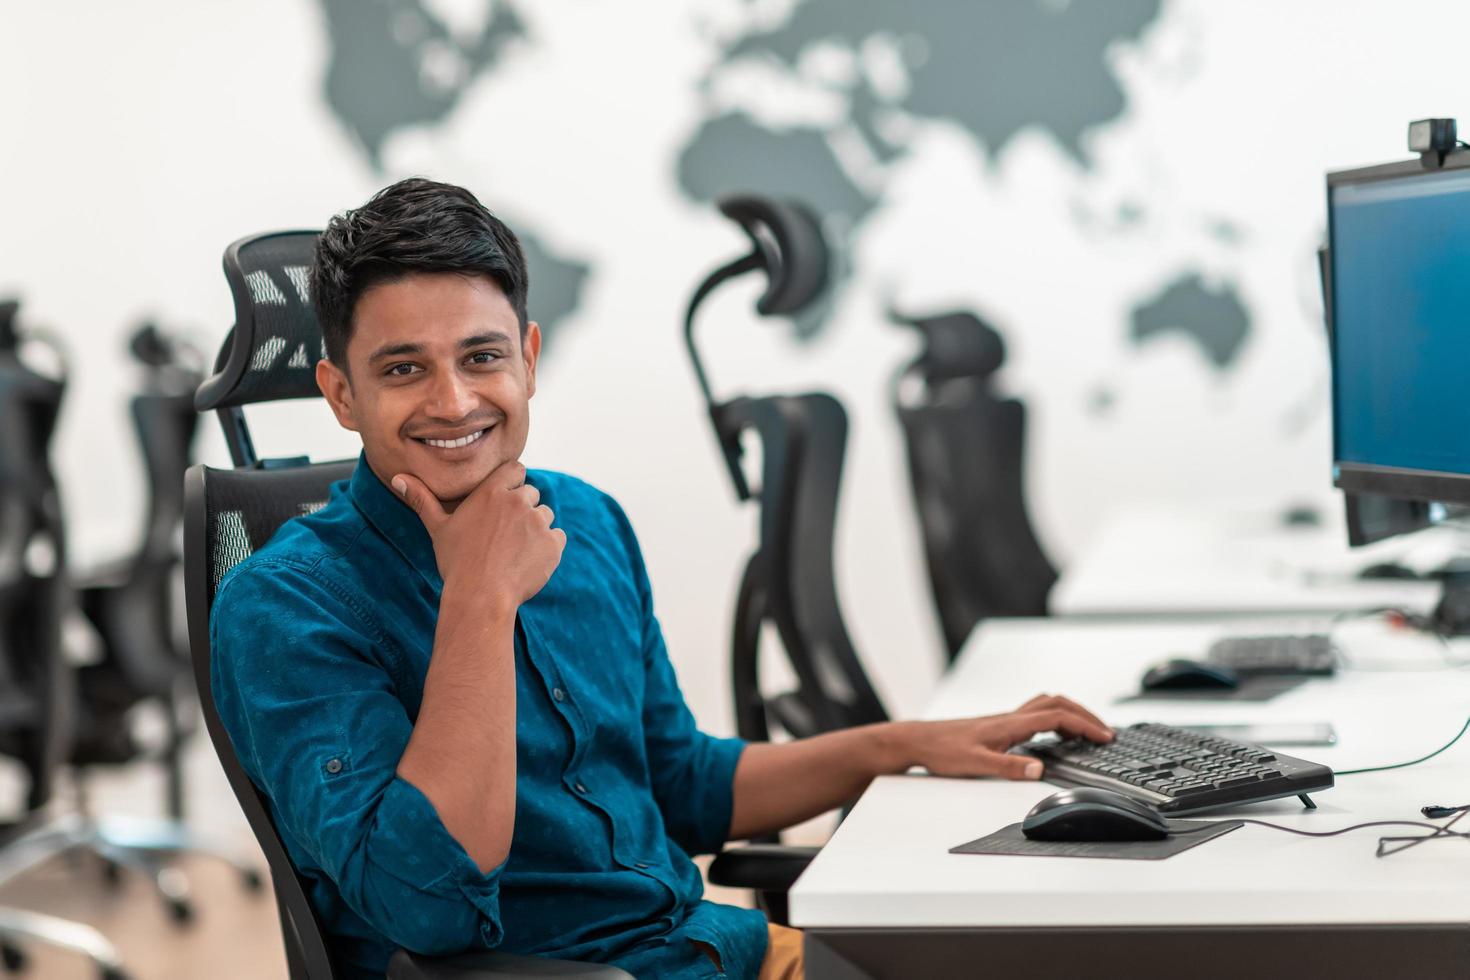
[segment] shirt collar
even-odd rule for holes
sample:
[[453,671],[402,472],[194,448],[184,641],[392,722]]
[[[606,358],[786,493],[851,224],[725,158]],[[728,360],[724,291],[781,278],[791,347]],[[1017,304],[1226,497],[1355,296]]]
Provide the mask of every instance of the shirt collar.
[[371,525],[390,542],[409,564],[415,568],[430,586],[437,590],[442,588],[442,579],[439,574],[431,538],[417,513],[378,478],[368,463],[364,453],[360,457],[349,484],[349,493],[355,505]]

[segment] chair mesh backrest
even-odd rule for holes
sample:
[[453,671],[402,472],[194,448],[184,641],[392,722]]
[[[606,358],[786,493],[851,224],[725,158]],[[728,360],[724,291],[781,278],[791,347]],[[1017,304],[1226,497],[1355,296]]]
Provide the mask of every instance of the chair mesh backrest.
[[266,233],[237,241],[225,251],[224,268],[235,302],[235,324],[214,375],[201,386],[196,405],[202,410],[231,407],[263,402],[319,396],[314,367],[325,352],[321,331],[312,306],[309,279],[318,233],[313,231]]
[[212,698],[209,616],[216,589],[226,573],[265,544],[288,519],[317,510],[327,501],[331,484],[350,476],[355,462],[343,461],[282,469],[215,470],[199,465],[190,469],[185,482],[185,584],[194,675],[207,727],[225,773],[268,861],[278,903],[292,980],[330,980],[334,973],[325,937],[302,883],[271,820],[266,801],[244,771]]
[[229,571],[264,545],[287,520],[314,512],[326,504],[331,483],[350,477],[356,461],[342,461],[286,469],[209,471],[205,504],[208,526],[209,600],[211,604],[219,583]]
[[[722,406],[716,424],[736,432],[751,427],[760,437],[763,463],[760,493],[760,546],[746,574],[758,577],[750,591],[743,588],[736,620],[743,625],[752,614],[774,623],[799,685],[794,699],[801,704],[801,718],[777,717],[795,737],[886,720],[887,715],[864,670],[845,627],[837,596],[833,567],[835,521],[847,431],[846,411],[830,394],[813,394],[736,399]],[[759,662],[747,662],[755,653],[753,636],[735,641],[735,688],[737,718],[751,719],[763,712]],[[762,737],[763,724],[740,732],[744,737]]]

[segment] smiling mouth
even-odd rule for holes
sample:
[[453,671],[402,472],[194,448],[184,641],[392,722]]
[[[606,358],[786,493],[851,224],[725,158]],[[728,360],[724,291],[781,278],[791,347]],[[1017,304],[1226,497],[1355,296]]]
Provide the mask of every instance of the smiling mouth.
[[473,444],[485,435],[490,430],[486,428],[456,439],[449,440],[425,438],[418,438],[417,441],[434,448],[449,449],[461,448]]

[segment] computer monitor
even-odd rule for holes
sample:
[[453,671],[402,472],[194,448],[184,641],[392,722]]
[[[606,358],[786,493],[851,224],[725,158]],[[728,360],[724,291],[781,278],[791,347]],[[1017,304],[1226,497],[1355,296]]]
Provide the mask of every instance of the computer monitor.
[[[1433,524],[1429,501],[1407,500],[1379,495],[1344,492],[1345,517],[1350,547],[1360,547],[1392,536],[1415,532]],[[1329,248],[1325,244],[1317,250],[1318,266],[1324,313],[1324,327],[1331,334],[1331,262]]]
[[[1470,504],[1470,153],[1450,154],[1441,169],[1426,169],[1417,160],[1328,174],[1329,245],[1326,278],[1332,373],[1334,483],[1347,492],[1405,501]],[[1410,530],[1416,521],[1428,521],[1429,508],[1399,507],[1381,527]]]

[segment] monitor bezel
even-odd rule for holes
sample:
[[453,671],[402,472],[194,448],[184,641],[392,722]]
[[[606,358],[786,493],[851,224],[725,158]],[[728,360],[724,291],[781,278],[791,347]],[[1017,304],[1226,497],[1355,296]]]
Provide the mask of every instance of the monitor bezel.
[[1441,167],[1427,166],[1418,158],[1328,173],[1326,184],[1328,235],[1325,304],[1324,314],[1328,328],[1331,388],[1333,479],[1334,486],[1347,492],[1388,496],[1417,501],[1470,504],[1470,474],[1382,466],[1342,461],[1340,457],[1337,404],[1338,390],[1336,311],[1338,307],[1335,268],[1336,244],[1332,200],[1333,191],[1340,186],[1372,183],[1415,176],[1427,177],[1444,172],[1470,168],[1470,151],[1458,150],[1445,156]]

